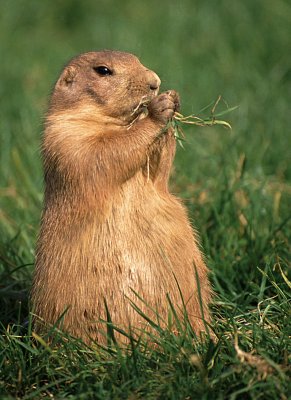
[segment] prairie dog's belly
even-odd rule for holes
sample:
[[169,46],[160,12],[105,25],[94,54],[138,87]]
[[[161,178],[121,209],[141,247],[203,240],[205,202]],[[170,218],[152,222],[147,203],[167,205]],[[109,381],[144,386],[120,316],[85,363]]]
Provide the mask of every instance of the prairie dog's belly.
[[[143,326],[145,322],[131,305],[130,299],[147,314],[150,309],[156,309],[163,318],[167,319],[169,307],[167,296],[169,295],[172,303],[182,310],[185,303],[190,316],[196,317],[200,312],[195,279],[194,262],[198,267],[198,274],[202,277],[201,286],[206,297],[211,295],[206,280],[202,278],[207,272],[184,208],[178,200],[168,193],[157,190],[152,182],[145,181],[140,173],[129,181],[113,194],[105,216],[97,207],[88,209],[88,213],[83,215],[73,208],[67,218],[59,219],[55,210],[49,208],[44,212],[40,244],[37,253],[34,292],[36,314],[52,323],[68,308],[64,323],[66,328],[78,337],[84,329],[93,330],[97,335],[95,321],[107,318],[103,302],[106,302],[114,323],[127,326],[129,322],[136,326]],[[202,326],[198,319],[197,327]]]
[[[157,192],[151,183],[146,183],[140,192],[135,189],[133,199],[130,184],[123,191],[123,201],[114,205],[111,213],[104,225],[98,226],[95,235],[96,244],[90,254],[96,250],[96,245],[100,246],[103,240],[103,251],[96,251],[96,257],[104,253],[104,262],[108,263],[108,269],[103,269],[102,280],[107,272],[109,277],[113,272],[118,276],[120,288],[123,292],[128,293],[131,287],[138,291],[143,292],[145,288],[147,293],[161,289],[161,283],[167,292],[174,284],[177,289],[173,274],[175,274],[178,280],[185,280],[185,271],[191,272],[193,265],[194,237],[184,209],[178,201],[171,195]],[[95,262],[102,267],[103,261],[99,259]],[[114,264],[116,271],[111,271]]]
[[[146,290],[148,296],[162,284],[167,292],[174,283],[173,273],[177,276],[178,280],[185,279],[185,270],[191,271],[193,258],[194,238],[183,207],[175,198],[168,194],[157,192],[151,182],[144,182],[140,179],[140,184],[132,180],[127,183],[115,197],[105,219],[100,223],[98,209],[86,219],[67,221],[66,227],[62,220],[58,229],[50,233],[50,244],[45,247],[52,252],[47,258],[57,259],[59,263],[59,268],[55,268],[54,277],[61,287],[63,280],[70,279],[75,289],[76,296],[88,290],[92,291],[91,297],[118,290],[129,295],[131,288],[142,293]],[[88,282],[97,282],[88,289]],[[42,274],[50,274],[43,267]],[[135,191],[130,187],[134,185]],[[70,281],[67,288],[69,292]]]

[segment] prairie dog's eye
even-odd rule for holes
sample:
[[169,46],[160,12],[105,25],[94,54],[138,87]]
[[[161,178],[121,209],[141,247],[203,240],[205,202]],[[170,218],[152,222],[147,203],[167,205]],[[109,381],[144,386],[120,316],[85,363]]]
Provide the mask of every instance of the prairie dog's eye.
[[98,67],[93,67],[94,71],[100,75],[103,76],[112,75],[113,73],[114,72],[107,67],[105,66],[96,66]]

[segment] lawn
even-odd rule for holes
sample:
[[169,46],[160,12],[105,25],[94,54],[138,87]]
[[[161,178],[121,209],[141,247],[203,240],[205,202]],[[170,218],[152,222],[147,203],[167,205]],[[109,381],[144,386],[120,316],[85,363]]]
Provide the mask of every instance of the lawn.
[[[289,122],[291,98],[291,6],[288,0],[228,1],[204,0],[160,1],[73,0],[55,1],[20,0],[14,1],[0,0],[0,172],[0,399],[38,399],[42,398],[101,399],[287,399],[290,394],[290,334],[290,268],[291,132]],[[137,55],[145,65],[157,72],[162,80],[162,90],[175,89],[180,93],[183,114],[209,115],[211,107],[220,94],[223,98],[216,111],[224,111],[228,107],[239,106],[236,110],[222,117],[233,125],[231,131],[218,126],[208,127],[186,127],[184,149],[178,147],[171,183],[171,190],[185,200],[192,221],[199,231],[215,295],[212,306],[213,320],[211,327],[218,339],[215,343],[208,336],[199,342],[188,326],[182,326],[179,336],[157,329],[153,339],[158,345],[149,347],[146,342],[133,343],[124,351],[111,345],[107,348],[89,348],[77,340],[58,333],[53,344],[35,334],[30,322],[28,299],[34,260],[34,250],[42,204],[42,170],[39,151],[43,118],[51,88],[64,64],[73,56],[84,51],[104,48],[128,51]]]

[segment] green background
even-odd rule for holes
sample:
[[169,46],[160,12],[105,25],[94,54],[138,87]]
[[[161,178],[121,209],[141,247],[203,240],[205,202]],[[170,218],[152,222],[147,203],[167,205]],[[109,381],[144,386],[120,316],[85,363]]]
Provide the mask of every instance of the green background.
[[[165,379],[174,353],[164,362],[165,370],[147,366],[146,370],[138,370],[136,384],[118,370],[113,380],[103,371],[102,379],[109,382],[102,398],[142,393],[142,398],[184,398],[199,393],[209,399],[221,390],[221,399],[243,395],[247,398],[284,398],[287,392],[286,363],[288,320],[287,316],[290,288],[287,280],[290,249],[290,210],[291,180],[290,159],[291,63],[291,3],[286,0],[244,0],[121,1],[65,0],[48,1],[26,0],[0,0],[0,300],[4,337],[10,324],[22,322],[28,315],[27,296],[31,281],[35,243],[41,211],[43,185],[41,161],[39,152],[43,120],[50,92],[64,64],[72,57],[81,52],[104,49],[124,50],[136,54],[144,64],[159,74],[162,80],[162,90],[175,89],[180,93],[183,115],[195,114],[222,95],[225,102],[219,104],[217,112],[238,105],[238,109],[223,117],[234,127],[231,132],[221,127],[202,128],[198,127],[185,128],[185,149],[178,148],[171,181],[172,191],[184,198],[194,225],[198,228],[211,274],[211,279],[216,295],[213,308],[215,331],[228,338],[217,352],[211,368],[201,375],[197,368],[183,369],[179,363],[170,380]],[[57,375],[49,379],[40,377],[37,370],[24,374],[27,365],[12,329],[3,343],[5,350],[0,366],[3,370],[5,392],[20,396],[28,392],[33,399],[33,382],[38,382],[39,387],[58,379]],[[263,379],[255,366],[240,363],[233,344],[235,335],[239,330],[245,351],[254,351],[275,365],[273,372]],[[52,384],[51,394],[69,395],[64,387]],[[40,371],[48,361],[37,355],[35,364]],[[68,380],[82,386],[76,375],[68,373]],[[93,386],[87,386],[98,396],[98,378]],[[261,308],[269,318],[261,324]],[[146,382],[161,382],[150,386],[147,391]],[[201,354],[212,354],[209,346]],[[19,382],[19,369],[25,377]],[[34,346],[28,339],[28,349]]]

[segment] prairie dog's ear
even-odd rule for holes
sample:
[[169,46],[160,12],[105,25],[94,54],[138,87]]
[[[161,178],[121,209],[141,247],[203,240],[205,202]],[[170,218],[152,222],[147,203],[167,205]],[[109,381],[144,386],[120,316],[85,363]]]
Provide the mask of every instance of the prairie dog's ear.
[[57,86],[67,87],[71,87],[75,81],[76,80],[77,70],[78,70],[76,66],[70,65],[65,68],[58,81],[57,82]]

